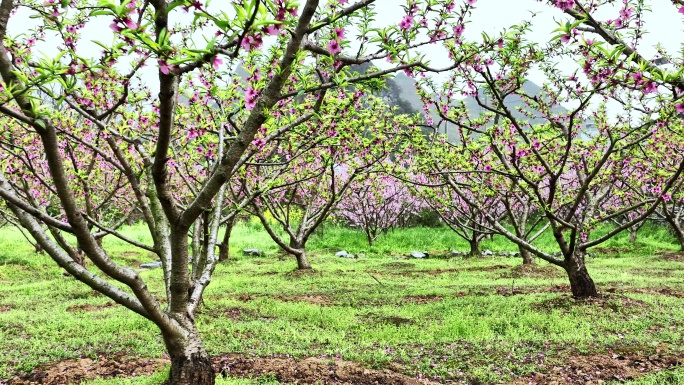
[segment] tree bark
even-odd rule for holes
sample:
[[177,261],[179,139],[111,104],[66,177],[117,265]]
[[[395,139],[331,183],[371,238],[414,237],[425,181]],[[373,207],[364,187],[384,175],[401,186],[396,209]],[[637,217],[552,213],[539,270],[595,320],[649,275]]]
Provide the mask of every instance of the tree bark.
[[480,248],[480,240],[475,237],[476,238],[471,239],[468,241],[470,246],[470,255],[476,257],[474,256],[479,256],[481,255]]
[[298,269],[301,270],[308,270],[312,269],[311,265],[307,257],[305,252],[302,252],[295,255],[295,256],[297,260]]
[[684,230],[681,226],[677,225],[673,225],[673,230],[675,233],[678,242],[680,247],[680,251],[684,253]]
[[534,255],[527,250],[521,247],[520,246],[519,251],[523,260],[523,265],[534,265],[536,264],[535,260]]
[[584,252],[580,251],[575,251],[574,253],[565,259],[565,269],[568,275],[570,282],[572,294],[576,299],[595,297],[598,297],[598,293],[594,281],[590,276],[586,267],[584,259]]
[[369,247],[372,247],[375,237],[375,235],[370,233],[371,232],[366,232],[366,235]]
[[236,216],[226,222],[226,227],[224,236],[222,241],[219,245],[219,255],[218,260],[223,261],[227,260],[229,256],[229,242],[230,238],[237,216]]
[[300,270],[308,270],[312,269],[311,265],[307,257],[304,245],[307,240],[299,241],[291,236],[289,243],[289,247],[295,252],[291,252],[296,258],[299,271]]
[[167,384],[170,385],[215,385],[215,375],[210,358],[204,349],[199,334],[192,324],[191,329],[187,335],[182,337],[176,336],[165,338],[165,342],[171,359],[171,367]]
[[631,243],[635,243],[637,239],[637,235],[638,233],[639,227],[635,226],[632,226],[629,230],[630,235],[629,242]]

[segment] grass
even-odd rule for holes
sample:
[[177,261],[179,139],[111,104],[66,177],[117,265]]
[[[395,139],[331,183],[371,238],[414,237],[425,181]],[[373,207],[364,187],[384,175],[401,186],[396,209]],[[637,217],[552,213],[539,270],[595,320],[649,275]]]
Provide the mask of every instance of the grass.
[[[450,249],[467,250],[467,244],[445,228],[393,230],[369,248],[361,232],[330,226],[311,239],[309,247],[315,274],[294,275],[295,259],[281,257],[276,246],[258,226],[248,223],[235,227],[231,249],[236,258],[218,266],[197,321],[207,349],[212,355],[235,353],[258,356],[337,357],[373,368],[392,368],[409,376],[466,382],[500,383],[565,363],[568,354],[598,355],[617,351],[664,352],[669,355],[684,354],[684,300],[668,292],[684,293],[684,262],[663,260],[655,253],[677,249],[667,231],[655,225],[642,230],[636,244],[627,243],[628,235],[621,234],[597,250],[587,263],[600,291],[614,291],[606,301],[577,303],[564,292],[567,279],[563,271],[543,262],[541,276],[517,274],[517,258],[489,258],[406,260],[398,258],[415,249],[447,254]],[[163,357],[163,344],[155,326],[67,276],[44,254],[36,254],[16,230],[4,228],[0,230],[0,380],[43,364],[69,358],[119,354],[149,358]],[[112,238],[104,244],[118,262],[132,264],[154,260],[147,252],[139,252]],[[684,384],[684,372],[677,370],[645,376],[633,384]],[[166,374],[161,372],[149,377],[92,381],[87,384],[161,384]],[[272,377],[250,379],[222,378],[218,384],[278,384]],[[496,237],[483,243],[482,248],[496,251],[515,250],[508,242]],[[159,270],[141,272],[151,289],[161,294]],[[242,257],[240,251],[251,246],[265,250],[267,257]],[[135,240],[146,241],[144,228],[135,226],[126,230]],[[367,257],[354,260],[333,257],[341,249]],[[553,252],[553,239],[541,238],[539,246]]]

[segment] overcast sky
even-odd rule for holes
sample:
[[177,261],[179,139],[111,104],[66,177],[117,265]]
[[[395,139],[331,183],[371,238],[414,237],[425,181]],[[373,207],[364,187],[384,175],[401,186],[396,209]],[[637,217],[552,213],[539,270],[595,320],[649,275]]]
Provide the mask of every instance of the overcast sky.
[[[490,35],[496,35],[503,29],[515,24],[522,20],[530,19],[532,13],[537,13],[533,20],[533,34],[530,38],[541,43],[549,41],[558,22],[569,19],[559,10],[534,0],[478,0],[472,15],[468,20],[464,34],[467,39],[480,39],[481,33],[485,32]],[[648,58],[656,57],[655,45],[660,42],[672,53],[678,52],[684,39],[682,16],[669,0],[646,0],[653,10],[645,15],[645,28],[648,32],[640,46],[640,50]],[[78,45],[79,55],[97,57],[101,47],[86,41],[99,40],[109,44],[112,40],[112,31],[103,17],[103,23],[92,23],[81,33],[87,38]],[[397,24],[401,21],[404,12],[401,6],[406,1],[400,0],[376,0],[377,23],[382,26]],[[10,20],[9,29],[11,35],[15,35],[38,25],[42,20],[26,18],[26,14],[19,13]],[[433,66],[448,66],[448,59],[439,45],[428,45],[422,49]],[[49,56],[53,56],[58,52],[57,43],[49,40],[36,48]],[[220,7],[230,11],[229,0],[212,1],[212,8]],[[603,20],[616,18],[618,8],[597,16]],[[153,87],[157,77],[153,68],[149,67],[146,71],[150,71],[150,76],[145,76]],[[541,84],[544,79],[534,78],[534,73],[531,80]],[[380,60],[376,65],[381,66],[389,65]],[[193,16],[187,15],[189,20]]]
[[[539,43],[547,42],[554,35],[553,31],[558,27],[558,22],[564,22],[570,19],[558,9],[535,0],[477,0],[472,16],[468,21],[464,34],[467,39],[480,39],[482,32],[486,32],[490,36],[498,34],[503,28],[507,28],[523,20],[532,20],[533,24],[530,39]],[[655,47],[659,42],[671,53],[678,53],[684,40],[684,18],[672,4],[669,0],[645,0],[652,10],[645,15],[644,22],[647,33],[640,45],[640,51],[646,58],[654,58],[657,54]],[[405,2],[396,0],[377,0],[378,21],[385,24],[398,23],[402,18],[403,10],[399,5]],[[448,65],[448,60],[441,49],[435,46],[426,46],[424,52],[435,66]],[[613,8],[598,15],[600,20],[616,19],[618,8]],[[540,83],[542,79],[532,79]],[[531,19],[532,13],[537,14]]]

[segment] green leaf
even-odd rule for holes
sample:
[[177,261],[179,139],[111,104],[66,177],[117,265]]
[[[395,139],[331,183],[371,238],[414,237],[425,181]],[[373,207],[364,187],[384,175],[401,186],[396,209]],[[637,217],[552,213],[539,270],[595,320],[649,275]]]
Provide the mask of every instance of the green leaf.
[[46,129],[46,124],[42,119],[38,119],[34,121],[36,125],[37,125],[43,129],[43,130]]
[[186,0],[177,0],[172,2],[171,2],[167,8],[167,14],[169,13],[175,8],[179,6],[186,5],[190,5],[190,3]]

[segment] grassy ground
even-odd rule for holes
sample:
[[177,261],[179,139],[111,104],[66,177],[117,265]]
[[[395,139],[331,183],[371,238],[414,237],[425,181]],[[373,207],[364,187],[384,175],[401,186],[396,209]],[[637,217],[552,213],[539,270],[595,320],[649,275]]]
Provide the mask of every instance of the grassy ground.
[[[281,257],[274,245],[256,224],[237,226],[231,247],[237,258],[218,267],[197,321],[210,354],[239,353],[252,356],[328,357],[357,362],[369,368],[389,368],[409,376],[468,383],[501,383],[566,364],[568,354],[587,358],[636,354],[677,356],[684,353],[684,269],[684,259],[660,257],[660,252],[677,250],[667,232],[655,226],[642,230],[637,244],[629,244],[624,234],[595,251],[587,264],[601,291],[610,295],[605,300],[577,303],[568,296],[567,278],[561,270],[540,261],[543,270],[518,270],[519,260],[499,257],[492,258],[405,260],[399,257],[414,249],[446,254],[452,249],[466,250],[466,244],[446,229],[410,229],[391,232],[369,249],[361,233],[330,226],[309,242],[314,274],[296,274],[294,259]],[[16,230],[0,229],[0,379],[32,370],[38,365],[70,358],[108,356],[115,354],[153,358],[163,357],[163,344],[154,326],[65,275],[44,255],[36,254]],[[134,265],[154,259],[145,252],[134,251],[113,239],[105,245],[119,261]],[[642,377],[637,384],[684,384],[684,371],[672,371]],[[160,384],[165,375],[162,371],[152,376],[117,380],[97,380],[88,384]],[[252,379],[222,378],[219,384],[278,384],[270,377]],[[482,248],[497,251],[516,250],[509,244],[497,238],[485,242]],[[240,249],[253,246],[267,251],[267,257],[239,257]],[[161,295],[159,269],[141,273]],[[342,249],[367,256],[356,260],[334,258],[334,253]],[[144,230],[132,227],[128,235],[144,241]],[[541,239],[541,246],[553,252],[552,239]]]

